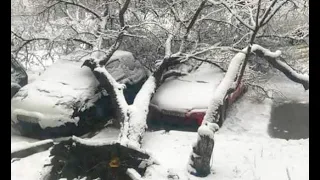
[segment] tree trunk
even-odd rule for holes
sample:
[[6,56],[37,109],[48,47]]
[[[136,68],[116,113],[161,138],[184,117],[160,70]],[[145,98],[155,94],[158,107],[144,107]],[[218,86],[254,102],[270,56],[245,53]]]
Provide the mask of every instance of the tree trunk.
[[[210,174],[210,162],[212,153],[214,146],[214,142],[213,133],[212,130],[208,127],[209,123],[204,124],[206,125],[201,126],[198,130],[199,138],[194,147],[193,145],[193,152],[191,156],[190,157],[191,162],[189,165],[189,172],[197,176],[204,177]],[[202,131],[212,132],[212,133],[203,133]]]

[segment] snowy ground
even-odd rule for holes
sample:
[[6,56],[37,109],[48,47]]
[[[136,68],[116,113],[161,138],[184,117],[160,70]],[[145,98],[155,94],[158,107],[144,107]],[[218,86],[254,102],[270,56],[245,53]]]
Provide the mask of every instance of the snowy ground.
[[[186,173],[186,167],[190,152],[192,143],[196,140],[196,132],[171,131],[166,133],[162,131],[147,132],[144,137],[143,148],[147,149],[163,165],[185,175],[191,180],[201,179],[206,180],[212,179],[227,180],[305,180],[309,179],[309,139],[291,140],[278,139],[270,137],[268,133],[268,128],[270,120],[270,113],[273,102],[267,99],[263,102],[259,103],[247,98],[242,98],[230,108],[227,118],[223,126],[215,135],[215,146],[212,159],[212,174],[205,178],[197,178]],[[39,179],[46,171],[41,167],[49,161],[49,151],[45,151],[14,162],[10,165],[12,169],[11,174],[12,179],[27,180]],[[281,75],[271,79],[269,84],[279,89],[286,97],[286,101],[308,102],[309,92],[305,92],[301,86],[287,80]],[[91,139],[109,140],[116,139],[119,132],[118,130],[109,128],[102,131]],[[32,139],[12,136],[12,144],[19,143],[32,142]]]

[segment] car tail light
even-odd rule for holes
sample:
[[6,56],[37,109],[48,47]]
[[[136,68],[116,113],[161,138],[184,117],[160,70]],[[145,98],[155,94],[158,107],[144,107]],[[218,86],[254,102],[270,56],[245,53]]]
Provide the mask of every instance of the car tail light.
[[200,125],[201,125],[202,122],[205,115],[205,112],[193,112],[191,113],[187,113],[186,116],[188,119],[196,120],[197,124]]
[[236,99],[242,95],[245,90],[245,87],[242,82],[238,85],[238,86],[235,91],[228,96],[228,104],[231,104],[236,101]]

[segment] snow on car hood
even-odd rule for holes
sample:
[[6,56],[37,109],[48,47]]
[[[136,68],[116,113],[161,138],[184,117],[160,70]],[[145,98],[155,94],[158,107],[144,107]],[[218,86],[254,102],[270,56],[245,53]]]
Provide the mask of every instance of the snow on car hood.
[[224,77],[224,73],[218,68],[214,66],[207,64],[203,64],[194,72],[188,75],[180,77],[174,77],[166,80],[159,88],[151,101],[151,105],[156,107],[161,110],[161,109],[185,112],[189,110],[196,109],[207,109],[209,103],[212,95],[215,89]]

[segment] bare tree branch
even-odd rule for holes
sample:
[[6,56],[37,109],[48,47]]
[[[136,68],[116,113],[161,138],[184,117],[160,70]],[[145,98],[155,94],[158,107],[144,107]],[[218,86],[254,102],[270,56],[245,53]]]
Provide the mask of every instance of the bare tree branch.
[[20,36],[16,33],[12,31],[11,32],[12,34],[17,37],[23,41],[24,41],[22,45],[21,45],[16,49],[12,51],[15,52],[17,55],[21,50],[22,49],[32,42],[37,41],[50,41],[50,39],[46,38],[39,38],[25,39]]
[[216,62],[214,62],[210,60],[207,58],[202,58],[195,56],[190,56],[190,58],[197,60],[197,61],[209,63],[217,67],[224,72],[227,72],[225,69]]
[[94,16],[100,20],[102,20],[102,19],[99,15],[89,8],[83,5],[78,2],[79,3],[75,3],[74,1],[71,2],[63,0],[57,0],[57,2],[51,5],[46,7],[46,9],[45,9],[39,13],[37,14],[41,14],[50,9],[59,4],[63,4],[70,5],[74,6],[79,7],[94,15]]
[[266,18],[268,17],[270,12],[273,7],[277,2],[279,0],[273,0],[271,4],[268,8],[264,13],[262,16],[262,20],[261,18],[260,24],[263,24],[264,23]]
[[259,18],[261,6],[261,0],[259,0],[258,3],[258,7],[256,16],[255,25],[255,26],[259,26],[260,25],[259,22]]
[[276,7],[274,11],[269,15],[271,16],[268,16],[266,20],[264,21],[266,22],[262,21],[261,22],[261,26],[263,26],[267,24],[272,18],[280,9],[282,7],[283,7],[284,4],[288,2],[288,0],[284,0],[281,4]]
[[124,4],[122,6],[119,12],[119,16],[120,26],[123,28],[125,25],[124,18],[124,14],[128,8],[130,1],[131,0],[126,0]]
[[226,7],[227,10],[234,16],[235,16],[236,19],[244,25],[244,26],[253,31],[254,29],[254,27],[245,22],[245,21],[234,12],[233,11],[224,1],[220,1],[223,6]]

